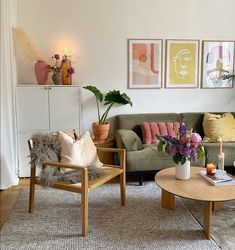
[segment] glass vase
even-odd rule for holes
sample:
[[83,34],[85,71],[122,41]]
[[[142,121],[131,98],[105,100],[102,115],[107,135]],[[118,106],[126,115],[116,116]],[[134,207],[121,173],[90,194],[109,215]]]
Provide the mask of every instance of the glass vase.
[[54,74],[53,72],[52,79],[53,83],[56,85],[60,85],[61,83],[61,76],[60,72],[55,72]]

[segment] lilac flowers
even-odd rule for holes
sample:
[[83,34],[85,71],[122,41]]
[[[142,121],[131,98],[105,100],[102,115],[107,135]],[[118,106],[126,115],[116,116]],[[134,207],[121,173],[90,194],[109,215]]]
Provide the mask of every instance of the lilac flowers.
[[180,126],[178,135],[174,138],[170,136],[162,136],[158,134],[155,136],[158,138],[159,142],[158,147],[158,151],[164,151],[168,153],[169,155],[173,157],[173,161],[176,163],[182,162],[180,163],[184,164],[186,160],[195,161],[198,159],[202,158],[204,155],[204,149],[202,145],[202,140],[201,136],[197,133],[193,133],[192,131],[188,131],[185,123],[182,122]]

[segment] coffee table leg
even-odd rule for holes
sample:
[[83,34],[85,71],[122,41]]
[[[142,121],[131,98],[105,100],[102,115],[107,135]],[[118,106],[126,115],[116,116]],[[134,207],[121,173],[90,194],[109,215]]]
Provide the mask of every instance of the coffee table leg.
[[163,208],[167,208],[173,210],[175,209],[175,195],[166,191],[162,189],[162,206]]
[[204,208],[203,229],[205,234],[208,240],[209,239],[210,239],[211,222],[212,216],[212,202],[205,202],[204,204]]
[[213,202],[212,209],[214,211],[221,209],[224,207],[224,202],[222,201],[218,202]]

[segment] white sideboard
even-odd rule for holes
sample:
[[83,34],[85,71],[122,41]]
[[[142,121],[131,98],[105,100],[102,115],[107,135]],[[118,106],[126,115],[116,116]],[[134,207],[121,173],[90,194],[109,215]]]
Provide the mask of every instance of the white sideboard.
[[18,147],[19,177],[26,177],[30,176],[29,153],[27,142],[31,135],[39,132],[64,131],[75,129],[80,130],[80,94],[78,85],[65,86],[61,85],[56,86],[54,85],[18,85],[16,88],[16,102],[17,118],[18,140]]

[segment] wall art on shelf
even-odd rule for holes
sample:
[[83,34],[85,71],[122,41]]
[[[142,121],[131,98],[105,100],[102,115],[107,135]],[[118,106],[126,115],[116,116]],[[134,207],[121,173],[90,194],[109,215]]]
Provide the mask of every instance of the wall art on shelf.
[[162,39],[128,39],[128,56],[129,60],[128,65],[128,88],[161,88],[162,86]]
[[193,40],[167,39],[166,42],[166,64],[165,87],[168,88],[198,88],[198,78],[199,44],[199,40]]
[[233,78],[228,77],[234,74],[234,51],[235,41],[215,41],[203,40],[202,43],[202,80],[201,78],[202,84],[202,88],[232,88],[234,82]]

